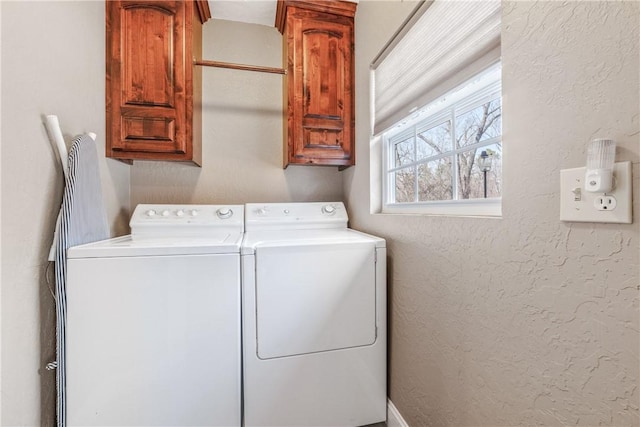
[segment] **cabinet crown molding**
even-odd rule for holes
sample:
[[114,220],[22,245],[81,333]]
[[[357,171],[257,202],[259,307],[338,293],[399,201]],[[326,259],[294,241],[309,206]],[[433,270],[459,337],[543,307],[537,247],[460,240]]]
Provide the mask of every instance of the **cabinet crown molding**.
[[208,0],[195,0],[196,7],[200,21],[203,24],[208,21],[212,17],[210,9]]
[[354,18],[357,6],[357,1],[341,0],[278,0],[277,4],[276,13],[275,26],[279,31],[279,32],[284,34],[284,32],[286,21],[286,9],[289,7],[298,7],[303,9],[326,13],[330,13],[342,16]]

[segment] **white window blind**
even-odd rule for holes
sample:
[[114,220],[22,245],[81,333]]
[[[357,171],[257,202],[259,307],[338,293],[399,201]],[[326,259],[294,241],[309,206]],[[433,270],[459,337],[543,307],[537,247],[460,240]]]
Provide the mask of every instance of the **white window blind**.
[[422,1],[396,34],[371,65],[372,74],[374,134],[378,134],[410,115],[412,111],[425,105],[462,83],[500,59],[500,39],[501,9],[499,0],[464,1],[452,0]]

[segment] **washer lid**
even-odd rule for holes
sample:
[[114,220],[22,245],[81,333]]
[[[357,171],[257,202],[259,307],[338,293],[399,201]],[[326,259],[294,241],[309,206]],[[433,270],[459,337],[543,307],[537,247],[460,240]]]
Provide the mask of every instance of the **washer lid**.
[[159,256],[182,255],[213,254],[239,254],[240,244],[242,240],[242,232],[221,232],[215,235],[211,234],[205,237],[169,237],[163,238],[157,237],[150,239],[133,239],[131,235],[124,236],[69,248],[67,254],[69,259],[76,258],[132,257],[137,256]]

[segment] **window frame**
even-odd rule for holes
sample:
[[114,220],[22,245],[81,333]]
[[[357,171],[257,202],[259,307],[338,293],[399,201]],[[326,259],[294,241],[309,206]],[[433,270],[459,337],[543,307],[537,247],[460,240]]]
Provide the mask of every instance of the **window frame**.
[[[455,157],[461,153],[503,142],[503,132],[498,136],[462,147],[456,148],[455,144],[456,136],[455,132],[456,118],[480,106],[497,98],[502,99],[501,65],[499,62],[486,70],[478,74],[448,93],[419,110],[415,110],[410,116],[382,134],[382,200],[381,213],[465,216],[501,217],[501,205],[502,197],[473,199],[458,199],[458,163]],[[452,200],[419,201],[419,179],[414,179],[414,202],[395,202],[395,171],[412,169],[414,177],[418,176],[418,166],[444,158],[451,158]],[[416,160],[418,134],[447,122],[451,121],[452,137],[452,148],[445,153],[435,154]],[[413,161],[400,166],[396,166],[394,145],[409,137],[413,138]]]

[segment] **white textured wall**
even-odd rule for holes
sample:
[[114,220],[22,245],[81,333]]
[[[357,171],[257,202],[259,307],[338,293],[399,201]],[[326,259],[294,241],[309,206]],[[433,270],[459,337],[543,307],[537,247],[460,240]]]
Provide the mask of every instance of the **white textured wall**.
[[[639,134],[639,52],[640,2],[505,2],[503,11],[504,173],[503,218],[498,220],[417,216],[369,215],[368,64],[411,9],[408,4],[363,0],[357,8],[356,27],[358,166],[345,174],[345,191],[353,226],[386,237],[389,249],[390,343],[390,397],[411,426],[639,425],[639,245],[640,195]],[[618,140],[618,160],[633,161],[635,223],[631,225],[563,223],[559,221],[559,170],[585,165],[587,141],[605,135]]]
[[[135,162],[132,168],[131,185],[132,208],[139,203],[163,202],[168,203],[227,203],[343,200],[342,173],[335,167],[318,167],[292,166],[282,170],[283,119],[282,75],[212,68],[204,68],[203,74],[203,168],[188,165],[163,162]],[[203,26],[203,59],[276,67],[282,67],[282,35],[273,27],[213,19]]]
[[53,426],[55,395],[54,372],[44,371],[44,365],[55,358],[55,308],[45,280],[46,261],[62,196],[63,182],[62,172],[45,130],[42,117],[46,113],[59,115],[65,138],[69,142],[74,135],[87,131],[97,132],[104,198],[113,234],[120,234],[126,230],[126,218],[121,215],[121,210],[129,210],[129,166],[104,158],[105,119],[104,114],[104,2],[85,2],[11,2],[1,1],[2,117],[1,142],[2,224],[1,339],[2,355],[1,402],[3,426]]

